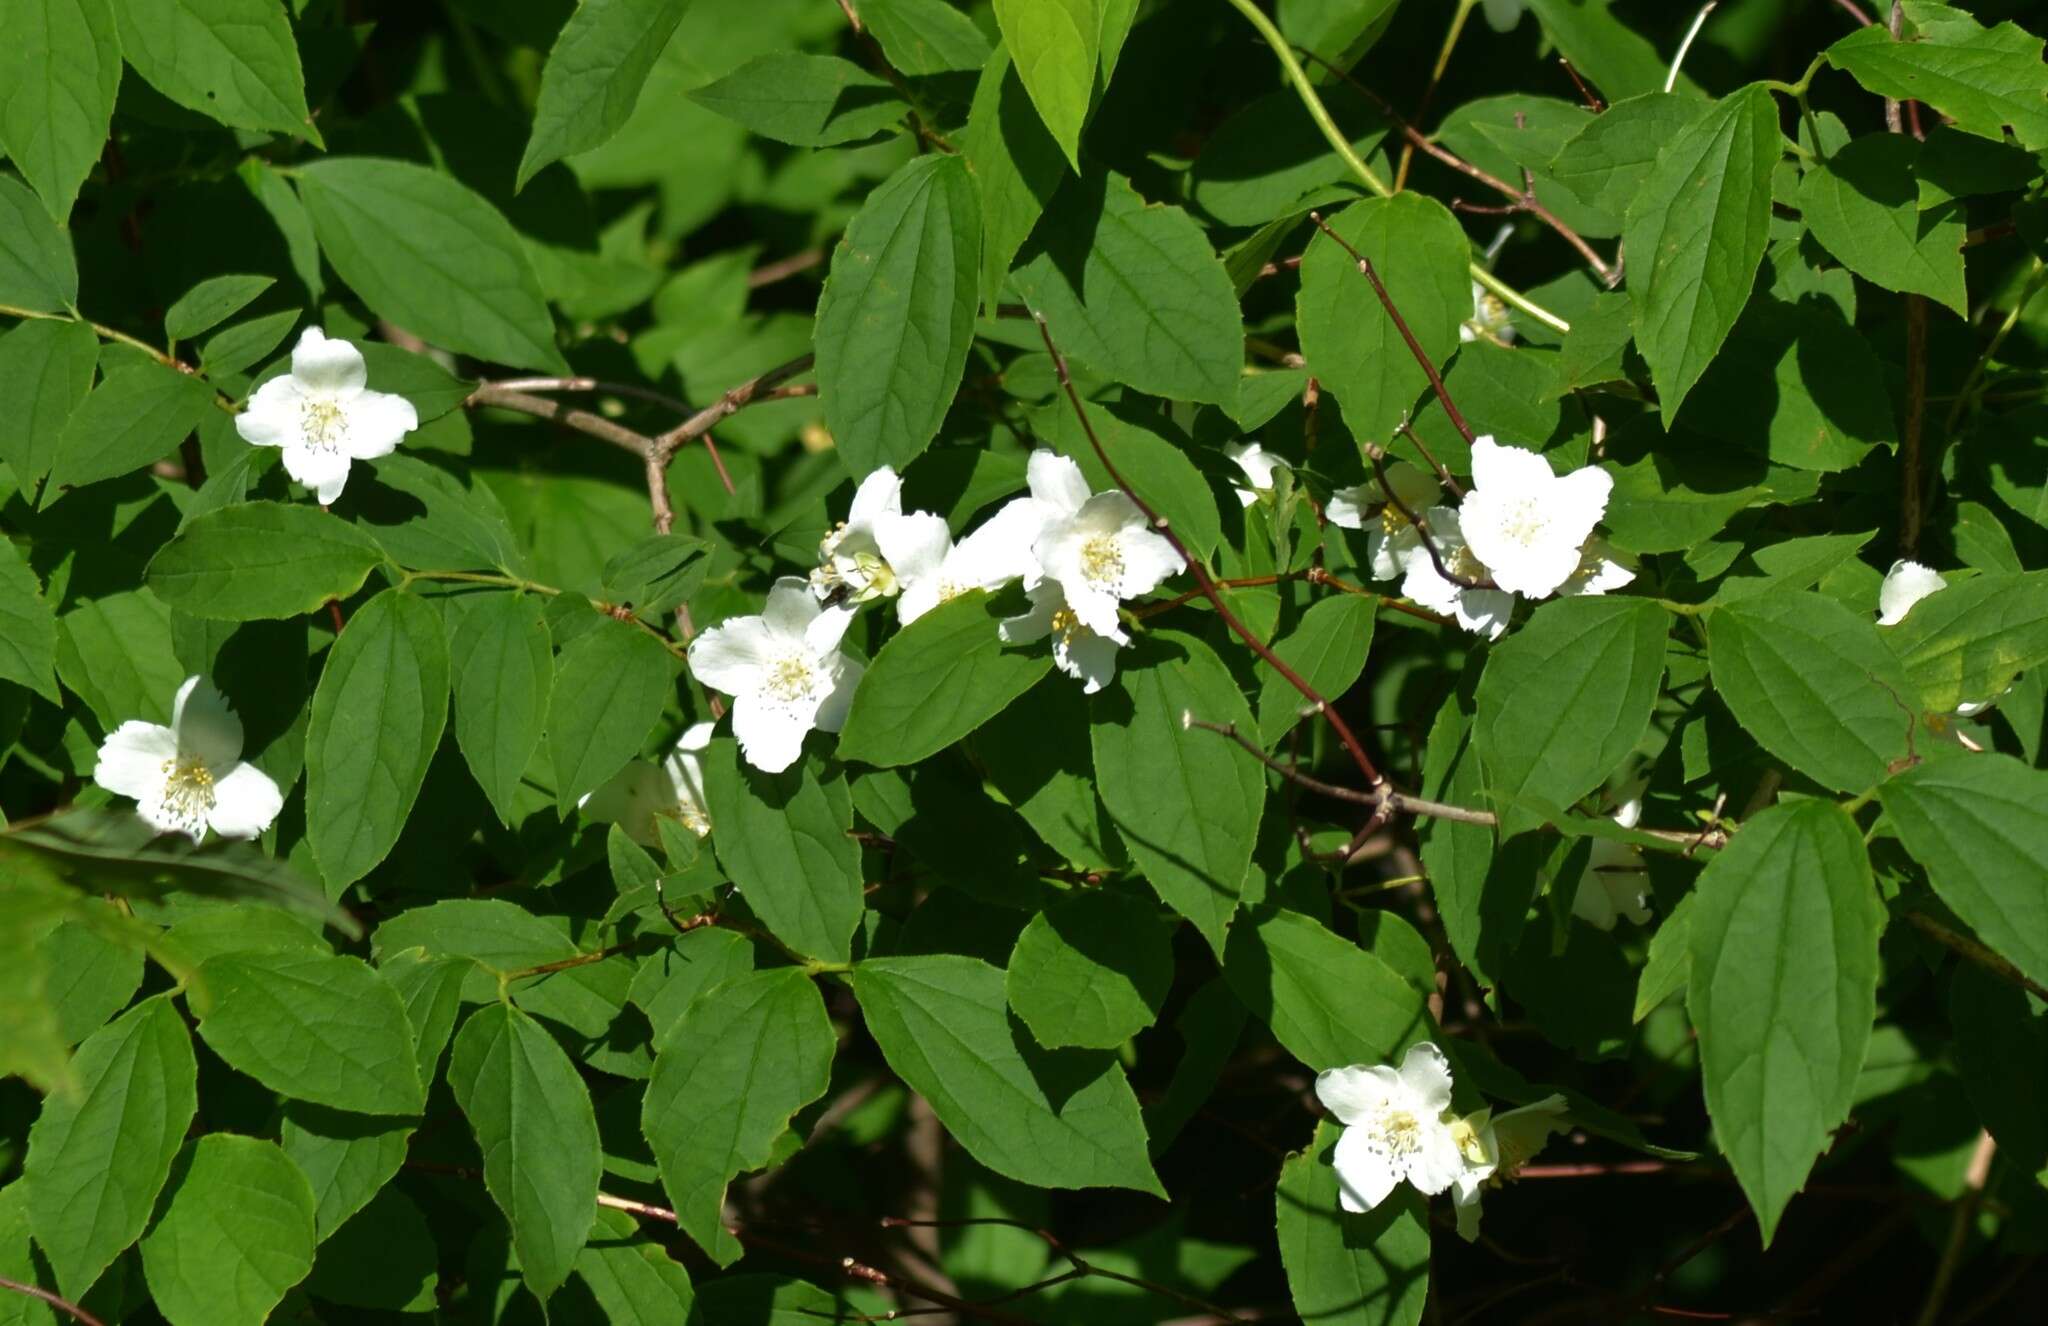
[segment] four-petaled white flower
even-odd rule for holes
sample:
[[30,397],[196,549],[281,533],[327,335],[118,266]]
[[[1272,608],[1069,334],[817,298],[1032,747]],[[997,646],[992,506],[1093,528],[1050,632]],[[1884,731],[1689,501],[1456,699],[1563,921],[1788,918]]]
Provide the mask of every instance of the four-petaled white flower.
[[892,468],[884,466],[868,474],[856,489],[847,518],[821,540],[819,564],[809,577],[812,590],[821,601],[838,595],[856,604],[898,593],[897,577],[880,548],[877,530],[884,521],[901,517],[901,480]]
[[1058,581],[1042,580],[1027,591],[1031,606],[1027,613],[1001,622],[999,636],[1008,643],[1030,643],[1051,634],[1055,664],[1064,674],[1083,681],[1085,694],[1097,693],[1115,677],[1117,649],[1130,641],[1120,627],[1111,633],[1099,633],[1078,619],[1068,604]]
[[803,579],[784,576],[770,589],[762,615],[730,619],[701,633],[687,651],[691,671],[703,685],[733,696],[733,730],[743,756],[755,767],[771,774],[784,771],[800,757],[804,736],[813,729],[836,733],[843,723],[864,665],[840,653],[837,647],[855,613],[850,604],[822,608]]
[[707,747],[715,727],[710,723],[697,723],[684,732],[673,751],[660,764],[634,759],[604,784],[579,800],[579,808],[593,820],[615,823],[634,840],[646,846],[659,845],[658,819],[672,819],[701,838],[711,831],[698,755]]
[[[1407,556],[1401,594],[1423,607],[1453,616],[1462,628],[1496,640],[1507,628],[1513,608],[1513,596],[1499,588],[1469,587],[1443,576],[1427,550],[1419,547]],[[1423,517],[1431,541],[1450,576],[1476,584],[1485,581],[1492,572],[1469,549],[1459,510],[1440,506],[1431,508]]]
[[1538,599],[1555,592],[1580,569],[1585,544],[1605,512],[1613,478],[1597,467],[1586,467],[1558,477],[1542,454],[1520,448],[1499,445],[1488,435],[1473,439],[1471,454],[1473,484],[1458,509],[1463,535],[1473,554],[1489,569],[1496,586],[1510,593]]
[[138,813],[158,833],[179,832],[200,843],[209,829],[225,838],[253,838],[266,830],[282,808],[282,795],[276,783],[259,769],[240,760],[244,737],[242,724],[219,691],[201,676],[188,677],[175,695],[170,727],[139,720],[124,721],[102,744],[92,778],[107,791],[136,800]]
[[1242,506],[1249,507],[1258,501],[1259,494],[1271,490],[1274,485],[1274,471],[1289,467],[1284,459],[1265,452],[1261,443],[1255,441],[1248,443],[1226,443],[1223,448],[1225,454],[1245,473],[1249,486],[1233,484],[1233,489]]
[[1437,495],[1438,480],[1418,467],[1398,460],[1385,466],[1386,480],[1395,500],[1390,500],[1377,481],[1335,490],[1325,508],[1325,516],[1333,525],[1365,532],[1370,570],[1375,580],[1393,580],[1403,576],[1409,557],[1420,552],[1421,534],[1402,509],[1419,514],[1426,510]]
[[405,434],[420,426],[415,408],[404,396],[366,389],[367,371],[362,353],[348,341],[326,337],[320,327],[307,327],[292,350],[291,371],[259,386],[235,421],[239,436],[252,445],[281,447],[284,468],[292,479],[314,490],[321,505],[331,505],[343,492],[352,461],[373,459],[391,453]]
[[901,591],[897,606],[899,619],[906,625],[938,605],[971,590],[994,591],[1016,579],[1036,577],[1038,568],[1031,550],[1044,522],[1041,510],[1033,499],[1023,498],[1009,502],[979,528],[955,543],[943,518],[925,511],[887,517],[878,523],[876,532],[881,554]]
[[1504,345],[1513,343],[1516,336],[1507,304],[1475,280],[1472,284],[1473,314],[1460,327],[1460,340],[1465,343],[1485,338]]
[[1032,549],[1042,577],[1059,582],[1068,609],[1095,634],[1114,638],[1120,634],[1118,607],[1123,600],[1148,592],[1185,566],[1169,541],[1152,529],[1134,500],[1118,489],[1091,495],[1086,480],[1075,462],[1046,450],[1034,451],[1026,470],[1032,497],[1042,509],[1046,522]]
[[1322,1071],[1316,1079],[1316,1091],[1324,1106],[1345,1126],[1333,1153],[1343,1210],[1358,1214],[1375,1208],[1404,1179],[1427,1196],[1449,1189],[1464,1168],[1459,1148],[1444,1115],[1451,1102],[1452,1079],[1447,1059],[1434,1043],[1420,1042],[1408,1050],[1399,1070],[1384,1066],[1356,1066]]
[[[1587,866],[1573,896],[1572,913],[1602,931],[1612,931],[1619,916],[1637,925],[1647,925],[1653,916],[1649,909],[1645,870],[1638,850],[1630,844],[1605,838],[1592,838]],[[1633,830],[1640,821],[1641,799],[1632,798],[1622,803],[1611,815],[1614,823]]]
[[1947,580],[1936,571],[1916,561],[1900,560],[1894,563],[1884,578],[1879,593],[1879,626],[1892,626],[1903,620],[1915,604],[1947,586]]
[[1482,1189],[1509,1181],[1540,1150],[1551,1133],[1564,1131],[1568,1125],[1565,1099],[1560,1095],[1554,1095],[1496,1116],[1487,1108],[1453,1121],[1450,1126],[1463,1166],[1452,1186],[1457,1231],[1468,1243],[1478,1237]]

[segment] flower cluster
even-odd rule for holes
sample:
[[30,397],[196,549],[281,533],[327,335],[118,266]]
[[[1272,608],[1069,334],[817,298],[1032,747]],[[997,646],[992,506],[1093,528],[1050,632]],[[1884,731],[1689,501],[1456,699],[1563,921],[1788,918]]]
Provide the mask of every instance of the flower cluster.
[[1460,1118],[1452,1110],[1452,1078],[1447,1058],[1435,1043],[1421,1042],[1409,1048],[1398,1070],[1386,1065],[1359,1065],[1322,1071],[1315,1082],[1318,1098],[1343,1127],[1333,1156],[1342,1210],[1356,1214],[1372,1210],[1405,1180],[1426,1196],[1452,1191],[1459,1234],[1469,1241],[1477,1237],[1482,1189],[1507,1182],[1541,1148],[1548,1136],[1567,1127],[1565,1101],[1555,1095],[1495,1117],[1487,1107]]
[[1436,494],[1435,480],[1419,469],[1399,462],[1386,467],[1386,489],[1362,485],[1336,491],[1325,511],[1332,524],[1366,531],[1371,572],[1379,580],[1401,579],[1403,595],[1420,605],[1454,617],[1461,627],[1497,639],[1507,628],[1516,598],[1540,599],[1555,594],[1603,594],[1631,583],[1635,570],[1592,531],[1604,515],[1613,480],[1604,470],[1588,466],[1559,477],[1541,454],[1479,436],[1471,445],[1472,484],[1459,506],[1426,505]]
[[734,730],[745,759],[763,771],[780,772],[796,760],[808,730],[838,731],[863,668],[836,648],[859,605],[893,597],[899,622],[909,624],[941,604],[973,590],[993,592],[1021,580],[1031,603],[1030,611],[1000,623],[1002,639],[1020,644],[1051,636],[1056,664],[1094,693],[1114,676],[1116,649],[1130,642],[1119,621],[1119,604],[1154,588],[1184,566],[1180,557],[1122,491],[1093,492],[1073,460],[1039,449],[1027,462],[1028,495],[1013,499],[971,533],[956,541],[941,515],[903,509],[900,477],[884,466],[859,484],[846,520],[826,535],[808,582],[786,577],[771,590],[764,615],[731,619],[701,634],[688,651],[692,672],[703,684],[734,696]]

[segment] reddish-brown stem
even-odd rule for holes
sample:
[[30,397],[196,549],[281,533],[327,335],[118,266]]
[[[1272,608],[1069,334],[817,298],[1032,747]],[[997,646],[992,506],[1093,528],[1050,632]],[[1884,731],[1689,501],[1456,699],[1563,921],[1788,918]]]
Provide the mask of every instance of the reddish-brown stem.
[[1441,376],[1431,358],[1423,349],[1394,303],[1370,260],[1330,227],[1319,212],[1310,211],[1310,218],[1320,231],[1352,258],[1361,274],[1367,278],[1385,311],[1401,335],[1411,354],[1426,376],[1447,417],[1468,445],[1474,440],[1474,433],[1448,394]]
[[36,1299],[67,1314],[84,1326],[105,1326],[100,1320],[81,1307],[51,1292],[36,1286],[0,1276],[0,1289],[4,1289]]
[[1327,585],[1347,594],[1378,599],[1383,606],[1436,625],[1453,625],[1453,619],[1430,611],[1401,599],[1383,595],[1345,581],[1319,566],[1311,566],[1304,575],[1310,583]]
[[826,259],[826,251],[821,248],[811,248],[764,265],[750,272],[747,279],[749,289],[756,289],[775,283],[819,265]]
[[1109,457],[1072,381],[1067,362],[1053,339],[1045,317],[1033,310],[1032,314],[1057,371],[1058,379],[1097,457],[1113,481],[1182,558],[1197,585],[1210,600],[1222,620],[1246,645],[1314,706],[1332,728],[1371,787],[1385,787],[1387,783],[1348,724],[1336,710],[1310,683],[1276,654],[1230,609],[1213,579],[1165,519],[1138,494]]
[[1406,437],[1435,472],[1440,482],[1449,493],[1461,499],[1465,495],[1462,487],[1451,473],[1434,455],[1420,436],[1405,419],[1397,428]]
[[1875,20],[1853,0],[1833,0],[1837,7],[1843,10],[1861,26],[1870,26]]
[[1560,54],[1558,62],[1578,91],[1587,108],[1596,114],[1605,112],[1606,105],[1597,93],[1587,84],[1568,58]]
[[1387,501],[1416,529],[1424,550],[1438,575],[1445,580],[1462,588],[1475,589],[1489,588],[1489,584],[1456,575],[1448,568],[1424,520],[1407,506],[1397,494],[1387,475],[1383,456],[1378,448],[1368,446],[1365,452]]

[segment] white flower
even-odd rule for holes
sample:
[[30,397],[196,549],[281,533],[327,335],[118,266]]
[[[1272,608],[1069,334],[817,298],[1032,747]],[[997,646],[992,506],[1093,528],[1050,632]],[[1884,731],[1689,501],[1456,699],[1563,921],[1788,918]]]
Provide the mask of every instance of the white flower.
[[858,485],[850,506],[848,517],[821,540],[819,565],[810,576],[811,591],[822,601],[843,590],[850,601],[860,603],[897,593],[897,579],[880,549],[877,533],[881,521],[901,516],[901,480],[892,468],[884,466],[872,472]]
[[[1513,606],[1513,596],[1501,589],[1467,588],[1440,575],[1429,553],[1419,547],[1406,558],[1402,595],[1423,607],[1453,616],[1462,628],[1496,640],[1507,628]],[[1481,581],[1491,574],[1467,545],[1458,510],[1440,506],[1432,508],[1423,516],[1431,540],[1449,573],[1467,581]]]
[[733,730],[746,761],[766,773],[782,772],[799,758],[805,735],[814,728],[835,733],[842,725],[864,665],[838,652],[838,645],[855,613],[852,605],[822,607],[801,579],[785,576],[770,589],[762,615],[730,619],[700,634],[688,649],[690,671],[702,684],[733,696]]
[[283,466],[292,479],[315,490],[321,505],[330,505],[342,494],[352,461],[373,459],[391,453],[405,434],[420,426],[415,408],[404,396],[366,389],[367,369],[361,352],[349,341],[327,338],[319,327],[307,327],[293,349],[291,373],[270,379],[256,390],[234,422],[241,437],[252,445],[281,447]]
[[1168,577],[1184,569],[1184,562],[1170,542],[1151,528],[1137,505],[1123,492],[1114,490],[1090,495],[1085,478],[1073,461],[1042,449],[1031,456],[1027,471],[1032,497],[1042,507],[1046,522],[1032,549],[1042,577],[1059,581],[1068,609],[1097,635],[1119,636],[1118,607],[1121,601],[1153,590]]
[[1485,1108],[1449,1124],[1463,1166],[1452,1186],[1458,1234],[1468,1242],[1477,1239],[1482,1189],[1507,1182],[1540,1150],[1550,1134],[1566,1129],[1566,1104],[1562,1095],[1554,1095],[1495,1117]]
[[1003,640],[1012,643],[1027,643],[1052,635],[1054,660],[1060,671],[1084,682],[1084,695],[1097,693],[1115,677],[1117,649],[1130,641],[1120,627],[1109,634],[1099,633],[1080,621],[1067,604],[1064,592],[1058,581],[1041,580],[1027,591],[1032,607],[1026,614],[1003,621],[998,631]]
[[1605,539],[1596,536],[1589,539],[1583,548],[1579,567],[1556,589],[1560,596],[1586,595],[1603,595],[1632,583],[1636,574],[1636,564],[1631,557],[1613,548]]
[[1226,443],[1223,448],[1225,453],[1246,475],[1250,486],[1234,485],[1234,490],[1242,506],[1249,507],[1257,502],[1259,494],[1273,489],[1275,470],[1287,468],[1287,464],[1282,458],[1265,453],[1260,442],[1252,442],[1247,444]]
[[1513,343],[1516,336],[1507,304],[1475,280],[1472,284],[1473,315],[1460,326],[1460,338],[1463,343],[1486,338],[1504,345]]
[[[1619,916],[1641,926],[1651,921],[1644,869],[1638,849],[1627,843],[1604,838],[1592,838],[1587,867],[1573,896],[1572,913],[1602,931],[1612,931]],[[1618,807],[1610,817],[1623,828],[1635,828],[1640,820],[1641,799],[1631,798]]]
[[976,588],[991,592],[1019,578],[1035,578],[1038,566],[1030,550],[1044,523],[1041,508],[1032,498],[1021,498],[1007,504],[975,531],[955,544],[942,517],[925,512],[888,516],[878,522],[876,533],[881,553],[901,592],[896,611],[905,625],[942,603]]
[[1886,575],[1880,588],[1878,625],[1891,626],[1903,620],[1913,606],[1923,599],[1946,587],[1946,579],[1930,568],[1915,561],[1901,560],[1895,562]]
[[200,843],[209,828],[223,837],[247,839],[261,834],[282,809],[282,793],[268,774],[240,760],[244,737],[242,724],[219,691],[207,680],[194,675],[185,681],[175,696],[170,727],[137,720],[124,721],[102,744],[93,776],[96,783],[111,793],[136,799],[139,814],[157,833],[180,832]]
[[635,759],[596,790],[579,799],[579,808],[591,819],[618,824],[633,840],[646,846],[659,845],[658,819],[673,819],[701,838],[709,834],[711,826],[703,790],[702,768],[697,755],[708,746],[715,726],[710,723],[697,723],[685,731],[669,756],[659,764]]
[[1345,1126],[1334,1152],[1342,1209],[1356,1214],[1374,1209],[1404,1179],[1427,1196],[1449,1189],[1464,1167],[1459,1150],[1444,1114],[1450,1104],[1452,1083],[1447,1059],[1434,1043],[1420,1042],[1409,1049],[1398,1072],[1389,1066],[1356,1066],[1322,1071],[1316,1081],[1316,1091],[1324,1106]]
[[1377,481],[1335,490],[1325,509],[1326,518],[1337,526],[1365,531],[1371,573],[1375,580],[1393,580],[1403,575],[1409,556],[1420,552],[1421,534],[1402,511],[1423,512],[1437,496],[1437,479],[1416,466],[1397,461],[1385,466],[1387,482],[1398,502],[1389,500]]
[[1498,444],[1489,436],[1479,436],[1471,447],[1473,484],[1458,510],[1464,535],[1472,551],[1491,571],[1495,583],[1507,592],[1537,599],[1555,592],[1581,567],[1583,547],[1604,513],[1612,487],[1611,475],[1595,467],[1584,467],[1560,478],[1541,454]]

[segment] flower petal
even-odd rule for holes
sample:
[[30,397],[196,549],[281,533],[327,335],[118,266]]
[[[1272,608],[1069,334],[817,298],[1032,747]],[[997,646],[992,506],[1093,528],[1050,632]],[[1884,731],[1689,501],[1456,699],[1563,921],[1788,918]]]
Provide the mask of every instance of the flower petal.
[[729,619],[704,631],[688,646],[687,659],[691,673],[703,686],[735,696],[752,692],[758,685],[777,648],[776,638],[760,615]]
[[1340,1122],[1351,1124],[1377,1111],[1400,1084],[1400,1079],[1393,1069],[1382,1065],[1355,1065],[1325,1070],[1318,1074],[1315,1087],[1319,1100]]
[[1055,664],[1062,672],[1083,682],[1084,695],[1098,693],[1114,679],[1119,641],[1083,628],[1061,634],[1054,642]]
[[810,626],[823,610],[805,581],[796,577],[781,577],[770,587],[761,617],[773,634],[791,642],[802,639]]
[[282,461],[288,475],[303,486],[314,489],[321,504],[330,506],[344,488],[351,463],[348,456],[337,451],[289,442],[282,450]]
[[1903,620],[1913,606],[1926,597],[1946,587],[1947,581],[1938,573],[1917,561],[1901,560],[1895,562],[1886,575],[1880,589],[1878,625],[1892,626]]
[[1351,530],[1364,530],[1366,523],[1368,509],[1376,505],[1380,498],[1375,486],[1362,484],[1333,490],[1324,508],[1325,518],[1331,523]]
[[1513,496],[1542,491],[1555,481],[1556,476],[1549,463],[1542,455],[1528,449],[1497,444],[1490,434],[1474,438],[1471,448],[1471,472],[1474,491],[1490,488],[1501,490],[1501,496]]
[[344,426],[339,432],[339,446],[355,459],[366,460],[390,454],[405,435],[420,427],[416,409],[405,397],[391,393],[365,390],[342,406]]
[[1607,471],[1596,466],[1586,466],[1566,474],[1550,485],[1547,498],[1553,524],[1559,532],[1560,539],[1578,547],[1585,544],[1604,514],[1612,493],[1613,479]]
[[633,760],[596,789],[579,800],[578,807],[588,819],[616,824],[633,840],[645,846],[655,846],[659,841],[654,819],[661,811],[672,809],[678,799],[671,770],[642,760]]
[[1093,585],[1085,581],[1063,582],[1068,607],[1082,625],[1099,634],[1114,636],[1122,634],[1118,612],[1120,599],[1113,590]]
[[160,790],[166,776],[164,764],[177,758],[177,740],[172,728],[139,720],[131,720],[123,723],[107,736],[100,749],[92,777],[97,785],[111,793],[140,800]]
[[1026,592],[1031,605],[1028,611],[1020,616],[1004,619],[999,626],[999,638],[1007,643],[1018,644],[1036,641],[1050,633],[1054,616],[1065,604],[1064,594],[1058,582],[1044,579]]
[[891,467],[884,466],[872,471],[857,487],[849,509],[847,521],[849,528],[874,529],[884,516],[901,515],[901,479]]
[[233,417],[236,430],[246,443],[259,446],[285,446],[302,440],[304,399],[297,382],[287,373],[273,378],[262,384],[249,398],[243,411]]
[[1044,511],[1034,499],[1024,498],[1012,500],[955,546],[953,563],[957,578],[991,590],[1014,579],[1034,577],[1040,569],[1030,549],[1045,526]]
[[911,582],[902,589],[896,603],[899,623],[909,625],[940,604],[941,581],[935,576]]
[[[819,611],[806,627],[803,636],[804,645],[813,658],[821,659],[834,653],[855,616],[856,608],[850,604],[842,604]],[[816,603],[805,594],[805,601],[816,607]]]
[[282,810],[283,798],[280,789],[269,776],[252,764],[240,763],[214,784],[214,803],[207,820],[214,832],[226,838],[243,839],[254,838],[268,828]]
[[905,589],[920,580],[937,578],[954,543],[946,521],[936,514],[923,511],[883,516],[875,525],[875,536],[882,556]]
[[840,654],[835,660],[833,689],[823,697],[817,709],[815,724],[818,729],[830,733],[841,731],[851,705],[855,690],[865,670],[865,664]]
[[1402,1084],[1433,1117],[1448,1108],[1451,1102],[1452,1078],[1449,1062],[1440,1048],[1432,1042],[1422,1041],[1410,1047],[1405,1054],[1399,1073]]
[[1075,461],[1047,449],[1041,448],[1033,451],[1027,463],[1027,483],[1032,497],[1045,505],[1053,516],[1069,516],[1079,511],[1090,497],[1090,486]]
[[347,398],[362,390],[368,376],[363,356],[355,345],[345,340],[327,337],[320,327],[307,327],[292,351],[292,376],[303,389]]
[[1121,541],[1125,569],[1118,582],[1118,591],[1127,598],[1148,592],[1169,578],[1185,569],[1185,561],[1164,536],[1148,530],[1127,531]]
[[1333,1164],[1339,1183],[1340,1204],[1346,1212],[1363,1213],[1371,1210],[1387,1198],[1400,1181],[1401,1174],[1386,1154],[1373,1146],[1367,1132],[1360,1128],[1345,1128],[1333,1149]]
[[244,741],[243,725],[221,692],[206,678],[195,676],[186,679],[174,699],[171,728],[176,735],[180,755],[199,758],[218,779],[239,761]]
[[1489,640],[1498,639],[1509,627],[1515,598],[1504,591],[1483,589],[1460,589],[1452,606],[1454,615],[1463,629],[1483,635]]
[[1419,1145],[1405,1157],[1405,1178],[1425,1195],[1435,1196],[1451,1187],[1463,1171],[1463,1160],[1449,1129],[1439,1120],[1432,1119],[1422,1125]]
[[813,726],[814,710],[775,703],[756,694],[749,693],[736,696],[733,708],[733,730],[744,759],[756,768],[768,773],[780,773],[800,759],[804,738]]

